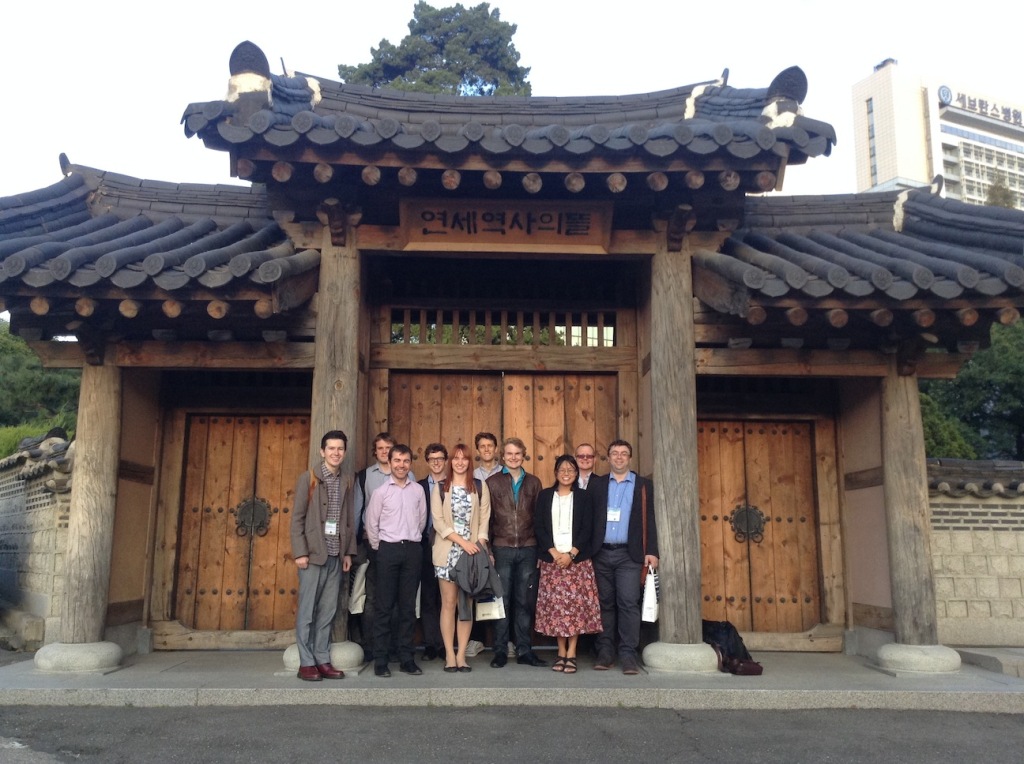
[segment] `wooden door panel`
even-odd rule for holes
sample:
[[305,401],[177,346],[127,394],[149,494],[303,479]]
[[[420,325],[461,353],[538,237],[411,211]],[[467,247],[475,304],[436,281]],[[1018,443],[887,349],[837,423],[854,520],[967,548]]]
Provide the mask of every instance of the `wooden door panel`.
[[[821,622],[818,541],[813,470],[812,426],[808,423],[793,423],[701,421],[698,440],[700,483],[703,617],[714,620],[730,619],[739,629],[768,632],[800,632]],[[737,539],[729,521],[736,508],[744,506],[756,507],[766,516],[762,540]]]
[[260,417],[259,440],[255,474],[255,496],[270,503],[270,519],[266,535],[251,536],[252,547],[246,629],[255,630],[287,629],[294,626],[298,584],[297,571],[292,560],[290,540],[290,522],[296,477],[306,470],[309,450],[309,418],[279,415]]
[[198,579],[200,530],[203,513],[203,487],[205,479],[209,419],[205,417],[192,417],[187,426],[188,448],[185,465],[186,482],[183,491],[178,550],[174,613],[185,626],[194,627],[197,583]]
[[473,395],[471,408],[472,424],[467,431],[465,442],[470,448],[474,448],[474,440],[477,433],[482,432],[488,432],[493,434],[498,438],[500,447],[502,428],[502,380],[500,375],[492,374],[480,374],[471,376],[471,382]]
[[517,437],[523,440],[527,448],[527,460],[523,466],[531,473],[537,473],[537,465],[532,435],[534,427],[533,392],[533,376],[528,374],[504,374],[503,379],[503,398],[502,402],[503,412],[503,430],[499,437],[503,439],[510,437]]
[[[229,471],[230,479],[221,529],[223,536],[223,567],[220,585],[220,612],[217,621],[199,626],[204,629],[240,630],[246,628],[246,592],[249,584],[250,540],[237,534],[237,509],[241,502],[252,497],[255,478],[255,465],[259,434],[259,423],[256,417],[225,417],[225,424],[233,423]],[[212,581],[211,593],[217,592],[217,585]],[[220,520],[221,514],[218,507],[217,513]]]
[[699,427],[698,438],[701,479],[699,483],[702,537],[702,592],[706,619],[729,620],[742,629],[749,629],[751,621],[750,598],[750,563],[747,545],[736,540],[729,519],[734,509],[745,501],[745,476],[743,431],[741,426],[727,422],[705,422]]
[[557,457],[566,452],[566,441],[565,380],[561,375],[539,375],[533,378],[533,420],[534,424],[532,438],[533,472],[545,486],[554,484],[554,465]]
[[203,496],[199,543],[199,562],[196,601],[195,629],[219,629],[222,585],[224,574],[225,540],[230,500],[231,459],[234,436],[234,417],[211,416],[209,423],[206,473],[202,491]]

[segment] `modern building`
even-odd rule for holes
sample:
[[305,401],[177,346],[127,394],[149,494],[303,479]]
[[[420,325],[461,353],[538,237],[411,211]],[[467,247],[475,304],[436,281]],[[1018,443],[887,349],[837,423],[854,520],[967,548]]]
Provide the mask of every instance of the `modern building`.
[[1017,209],[1024,209],[1024,99],[1017,102],[926,78],[900,67],[891,57],[877,65],[871,75],[853,87],[853,107],[858,191],[881,191],[926,186],[938,175],[943,179],[945,196],[974,204],[985,203],[989,187],[998,179],[1014,193]]

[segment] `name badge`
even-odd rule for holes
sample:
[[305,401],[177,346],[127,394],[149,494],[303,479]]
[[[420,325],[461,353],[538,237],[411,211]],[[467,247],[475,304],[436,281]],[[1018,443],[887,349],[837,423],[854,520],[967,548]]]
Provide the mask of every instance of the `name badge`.
[[337,536],[339,532],[338,525],[338,521],[325,521],[325,535],[330,536]]
[[607,522],[619,522],[621,518],[621,510],[618,508],[608,508],[607,513]]

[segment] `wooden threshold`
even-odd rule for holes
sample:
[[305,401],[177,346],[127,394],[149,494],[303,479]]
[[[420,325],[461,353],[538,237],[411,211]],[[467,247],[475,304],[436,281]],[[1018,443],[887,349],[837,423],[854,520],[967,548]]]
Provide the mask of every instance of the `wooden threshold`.
[[191,629],[176,621],[155,621],[151,626],[153,633],[153,645],[155,650],[223,650],[234,649],[257,650],[283,650],[295,642],[295,629],[266,631],[200,631]]
[[794,633],[740,632],[746,647],[753,652],[761,651],[776,652],[839,652],[843,651],[844,629],[843,624],[820,624],[807,631]]

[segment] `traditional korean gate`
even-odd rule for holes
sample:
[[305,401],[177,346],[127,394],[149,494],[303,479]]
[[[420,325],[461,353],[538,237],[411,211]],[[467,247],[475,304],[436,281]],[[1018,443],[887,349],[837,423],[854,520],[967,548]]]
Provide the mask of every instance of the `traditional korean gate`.
[[[584,441],[595,445],[599,454],[605,454],[609,442],[617,437],[617,377],[613,374],[525,374],[391,373],[389,381],[388,427],[397,440],[410,444],[418,460],[428,443],[438,440],[449,446],[462,441],[472,447],[475,434],[481,431],[493,432],[500,439],[513,436],[521,438],[527,445],[529,471],[538,475],[546,486],[553,482],[553,465],[556,457]],[[418,461],[416,467],[419,478],[425,475],[425,465]]]
[[297,572],[291,561],[289,523],[295,480],[306,468],[309,444],[309,419],[297,416],[272,416],[194,415],[189,418],[186,466],[177,568],[175,614],[181,624],[196,630],[276,630],[293,628],[297,590]]
[[702,611],[704,619],[732,621],[740,630],[766,632],[801,632],[821,623],[819,546],[813,463],[813,425],[808,422],[751,422],[701,421],[698,428],[699,482],[701,515]]

